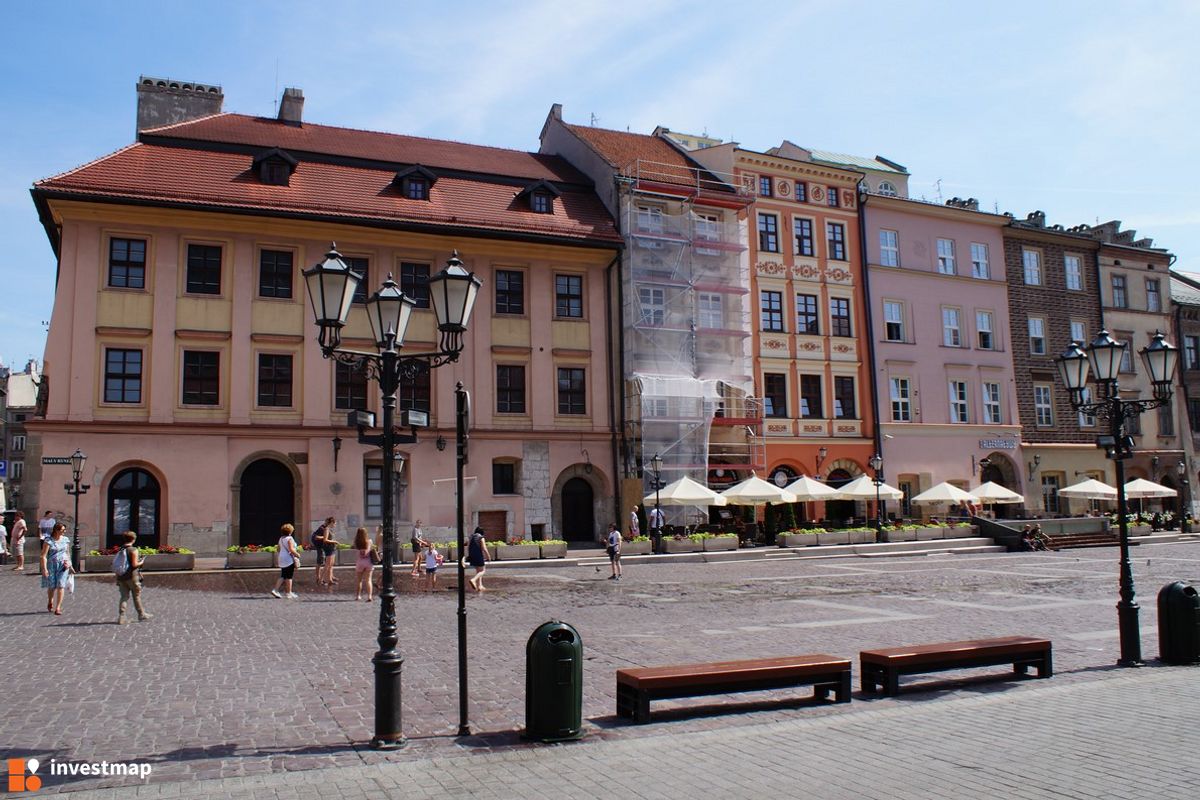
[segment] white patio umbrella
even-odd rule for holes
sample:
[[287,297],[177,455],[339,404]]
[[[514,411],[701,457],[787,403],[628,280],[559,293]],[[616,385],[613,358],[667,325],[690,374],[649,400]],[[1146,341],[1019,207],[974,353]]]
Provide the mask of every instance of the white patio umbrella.
[[1176,497],[1179,493],[1171,488],[1142,478],[1138,478],[1125,483],[1125,489],[1126,497],[1139,499]]
[[798,502],[795,494],[760,478],[752,472],[752,476],[719,493],[725,500],[734,505],[747,505],[776,504]]
[[[877,498],[876,485],[870,476],[864,474],[841,487],[838,492],[837,500],[873,500]],[[878,496],[879,500],[898,501],[904,498],[903,492],[885,483],[881,483],[878,487]]]
[[942,482],[911,498],[911,502],[915,504],[948,504],[975,503],[979,502],[978,497],[947,482]]
[[689,477],[684,476],[664,487],[656,493],[650,493],[643,498],[643,504],[651,507],[657,504],[671,506],[703,506],[707,505],[722,506],[727,505],[727,500],[719,494]]
[[996,483],[989,481],[971,490],[971,493],[975,495],[983,505],[1017,503],[1025,501],[1023,496]]
[[784,488],[794,494],[797,502],[804,502],[828,500],[833,500],[837,498],[838,490],[812,478],[806,476],[802,476]]
[[1105,500],[1117,500],[1117,490],[1113,487],[1094,479],[1087,479],[1071,486],[1059,490],[1058,494],[1070,498]]

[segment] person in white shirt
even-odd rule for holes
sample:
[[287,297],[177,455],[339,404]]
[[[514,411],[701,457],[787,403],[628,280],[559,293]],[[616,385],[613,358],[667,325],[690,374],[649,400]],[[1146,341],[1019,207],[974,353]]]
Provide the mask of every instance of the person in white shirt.
[[661,540],[665,521],[665,516],[659,507],[656,506],[648,511],[648,522],[655,552],[662,553],[662,548]]
[[51,538],[52,532],[56,522],[53,511],[47,510],[38,524],[39,530],[39,535],[42,540],[47,540]]
[[292,591],[294,573],[300,562],[300,554],[293,536],[294,528],[292,524],[284,524],[281,528],[281,534],[278,544],[278,561],[280,568],[280,577],[270,594],[276,598],[295,599],[299,596]]
[[434,543],[428,543],[425,553],[425,563],[427,583],[427,590],[432,591],[436,589],[438,567],[443,563],[443,557],[439,552]]
[[612,570],[609,580],[619,580],[621,576],[620,554],[622,541],[620,533],[615,524],[610,522],[606,539],[606,551],[609,557]]

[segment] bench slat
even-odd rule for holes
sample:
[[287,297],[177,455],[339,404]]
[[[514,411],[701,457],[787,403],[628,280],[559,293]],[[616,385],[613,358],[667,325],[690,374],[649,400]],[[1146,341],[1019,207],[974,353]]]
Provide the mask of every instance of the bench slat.
[[825,654],[670,666],[621,669],[617,671],[617,682],[639,688],[658,688],[683,685],[701,686],[733,681],[797,677],[846,669],[850,669],[850,661]]
[[980,656],[984,657],[1037,652],[1048,649],[1052,644],[1049,640],[1018,636],[989,639],[972,640],[861,651],[860,658],[867,663],[887,663],[908,664],[935,663],[953,659],[957,655],[968,657]]

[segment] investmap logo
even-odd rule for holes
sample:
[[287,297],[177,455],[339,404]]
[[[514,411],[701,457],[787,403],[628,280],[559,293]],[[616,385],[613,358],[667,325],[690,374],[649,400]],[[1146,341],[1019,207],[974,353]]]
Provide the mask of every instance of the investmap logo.
[[[42,773],[64,778],[85,777],[128,776],[146,780],[152,771],[152,765],[144,762],[62,762],[52,759],[45,767]],[[42,765],[37,758],[23,759],[7,759],[8,773],[7,790],[11,793],[35,793],[43,786],[42,777],[37,774]]]

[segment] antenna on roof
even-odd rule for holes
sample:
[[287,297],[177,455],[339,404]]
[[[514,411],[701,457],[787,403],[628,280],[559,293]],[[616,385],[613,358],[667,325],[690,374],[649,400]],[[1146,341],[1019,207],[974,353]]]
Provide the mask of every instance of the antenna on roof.
[[590,115],[590,125],[594,128],[599,121],[599,118],[593,111]]
[[278,105],[280,97],[278,86],[279,86],[279,61],[277,56],[275,62],[275,69],[274,88],[272,100],[273,102],[273,108],[272,117],[278,117]]
[[935,187],[937,191],[937,201],[939,204],[943,203],[943,197],[941,188],[942,180],[940,178],[935,181]]
[[998,201],[994,201],[994,213],[999,215],[1000,211],[999,213]]

